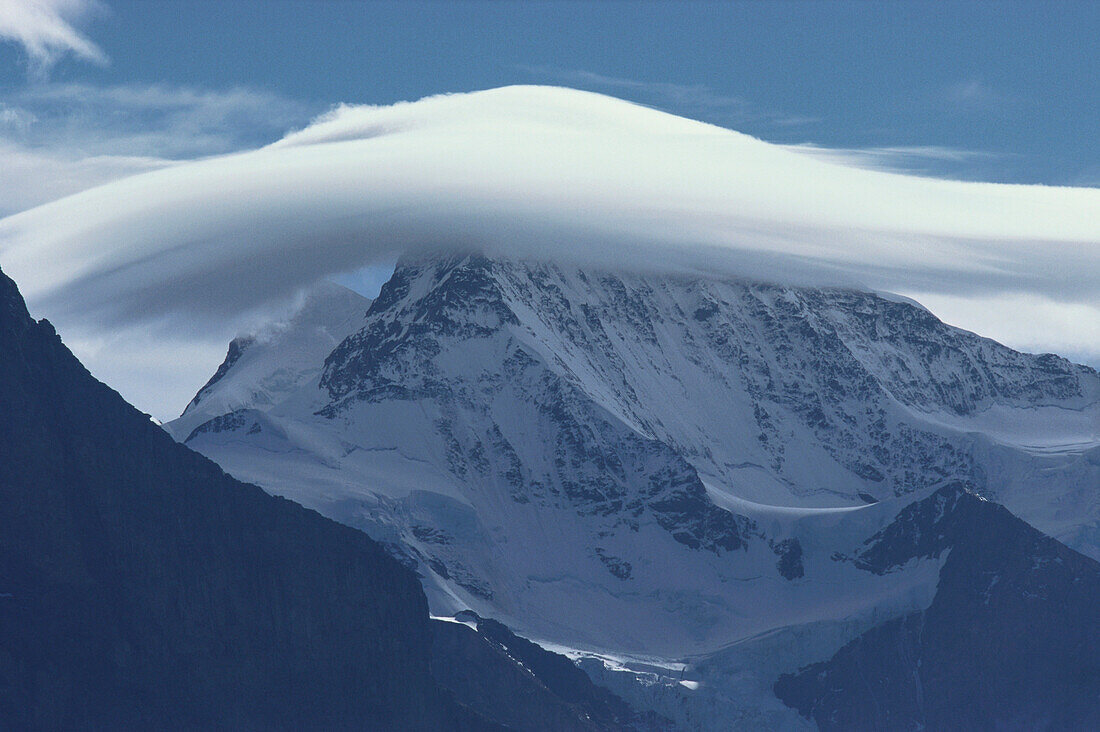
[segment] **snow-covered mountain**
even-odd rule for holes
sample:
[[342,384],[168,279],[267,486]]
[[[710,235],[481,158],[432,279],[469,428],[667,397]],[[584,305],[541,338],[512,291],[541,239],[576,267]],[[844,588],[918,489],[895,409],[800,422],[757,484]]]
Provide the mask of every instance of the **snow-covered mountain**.
[[[663,661],[739,654],[753,638],[786,643],[792,628],[830,628],[784,659],[786,672],[823,659],[875,624],[929,607],[944,556],[922,553],[891,572],[869,572],[857,559],[863,543],[890,524],[904,507],[958,480],[1079,551],[1100,557],[1100,375],[1056,356],[1023,354],[942,323],[915,302],[867,292],[797,288],[755,282],[632,274],[470,256],[404,259],[352,334],[325,354],[294,368],[303,375],[295,389],[258,389],[263,399],[218,403],[203,392],[169,431],[234,474],[370,533],[420,571],[435,613],[468,609],[500,619],[529,637],[569,647]],[[208,395],[223,382],[246,394],[256,383],[232,348]],[[255,373],[268,372],[284,358],[273,340]]]

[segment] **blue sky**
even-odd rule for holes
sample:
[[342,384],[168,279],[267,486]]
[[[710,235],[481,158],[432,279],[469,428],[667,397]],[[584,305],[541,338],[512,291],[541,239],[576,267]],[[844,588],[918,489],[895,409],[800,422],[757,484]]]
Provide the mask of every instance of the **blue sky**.
[[[464,92],[516,84],[547,84],[601,92],[862,167],[965,180],[1100,187],[1100,2],[753,2],[733,3],[559,2],[415,3],[261,0],[0,0],[0,218],[124,177],[199,159],[249,150],[277,140],[342,104],[384,105],[446,92]],[[968,292],[964,283],[922,300],[936,315],[1024,350],[1052,350],[1090,364],[1100,364],[1100,308],[1090,276],[1096,241],[1087,237],[1071,258],[1044,253],[1041,240],[1031,248],[1050,271],[1086,263],[1041,296]],[[37,311],[57,321],[67,341],[94,372],[137,404],[168,418],[208,376],[240,321],[180,317],[161,330],[138,327],[83,332],[54,312]],[[372,295],[388,271],[378,266],[343,276],[342,281]],[[50,276],[44,264],[21,279],[25,293]],[[12,254],[0,248],[0,265],[12,270]]]
[[[805,143],[855,151],[868,163],[946,176],[1007,182],[1089,185],[1100,184],[1100,73],[1100,4],[1094,2],[1020,3],[783,2],[711,3],[437,3],[106,0],[81,19],[78,28],[107,58],[106,64],[63,53],[44,81],[28,82],[26,55],[17,44],[0,44],[0,100],[15,108],[28,86],[77,84],[100,88],[150,86],[219,92],[247,89],[275,110],[263,125],[256,122],[257,106],[209,123],[225,125],[223,147],[245,146],[279,137],[282,125],[297,125],[336,102],[384,104],[441,92],[467,91],[516,83],[552,83],[605,92],[730,127],[776,142]],[[156,122],[157,110],[147,110],[148,120],[135,116],[129,123]]]

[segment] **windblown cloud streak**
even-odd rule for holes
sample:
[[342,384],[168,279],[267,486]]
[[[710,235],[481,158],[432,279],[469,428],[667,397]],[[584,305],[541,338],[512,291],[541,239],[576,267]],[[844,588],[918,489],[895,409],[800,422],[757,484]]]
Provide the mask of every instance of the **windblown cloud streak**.
[[[958,167],[962,164],[996,160],[1007,156],[993,153],[936,146],[890,146],[859,148],[834,148],[802,143],[785,146],[796,152],[812,154],[833,162],[901,174],[913,174],[931,177],[945,177],[960,179],[958,175],[936,176],[936,169],[948,164]],[[962,179],[976,179],[965,175]]]
[[389,259],[398,251],[476,248],[490,253],[715,276],[744,276],[811,284],[858,284],[883,290],[988,298],[1016,294],[1100,310],[1100,190],[942,181],[846,166],[740,134],[592,93],[546,87],[512,87],[381,107],[342,107],[263,149],[183,164],[111,183],[0,221],[0,265],[20,282],[33,306],[61,323],[89,329],[185,315],[223,322],[316,280]]
[[29,70],[33,76],[43,76],[65,53],[71,53],[85,60],[100,64],[107,64],[107,57],[98,47],[77,30],[76,24],[93,12],[100,10],[101,6],[93,0],[4,0],[0,5],[0,39],[16,42],[23,46],[30,60]]

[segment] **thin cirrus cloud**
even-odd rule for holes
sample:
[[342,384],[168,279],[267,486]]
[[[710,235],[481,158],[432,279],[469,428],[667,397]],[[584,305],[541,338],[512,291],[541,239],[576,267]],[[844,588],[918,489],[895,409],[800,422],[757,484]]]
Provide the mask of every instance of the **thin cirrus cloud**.
[[19,137],[35,147],[77,148],[91,154],[122,154],[184,159],[229,152],[260,145],[282,137],[287,129],[304,125],[316,111],[304,104],[267,91],[240,87],[216,90],[161,84],[125,84],[102,86],[74,83],[51,83],[28,86],[8,94],[0,100],[5,108],[24,115],[28,120],[17,129],[8,129],[8,137]]
[[855,148],[826,147],[807,143],[799,143],[785,146],[796,152],[812,154],[833,162],[895,173],[934,176],[942,176],[942,169],[948,164],[957,170],[962,166],[971,166],[1003,159],[1010,156],[1005,154],[963,149],[944,146],[886,146]]
[[518,65],[517,69],[538,78],[555,81],[565,85],[633,96],[637,101],[653,105],[660,109],[713,122],[736,125],[748,121],[761,122],[775,128],[795,128],[819,122],[820,118],[781,113],[766,109],[742,97],[723,92],[701,83],[687,84],[672,82],[624,78],[581,69],[563,69],[550,66]]
[[165,167],[176,162],[252,148],[280,138],[287,129],[304,126],[315,112],[310,106],[264,91],[245,88],[210,90],[160,84],[132,84],[105,86],[70,83],[45,83],[14,89],[0,96],[0,215],[6,215],[126,176]]
[[[1073,344],[1076,334],[1065,332],[1065,312],[1100,317],[1100,190],[959,182],[895,174],[846,164],[590,92],[550,87],[509,87],[379,107],[340,107],[265,148],[171,166],[109,184],[0,220],[0,265],[19,282],[35,310],[52,318],[72,341],[92,343],[95,335],[145,327],[185,334],[188,328],[223,337],[243,317],[318,280],[390,260],[401,252],[482,250],[490,254],[698,276],[743,276],[798,284],[855,285],[940,299],[938,314],[966,327],[968,303],[1034,302],[1036,313],[1063,328],[1046,339],[1047,348]],[[988,334],[1014,344],[1011,322]],[[190,392],[203,379],[196,366],[195,380],[181,389]]]
[[103,6],[94,0],[4,0],[0,5],[0,39],[20,44],[27,54],[29,62],[28,68],[33,76],[44,76],[55,63],[68,53],[84,60],[103,65],[108,63],[108,59],[101,49],[78,30],[79,24],[96,13],[104,12]]

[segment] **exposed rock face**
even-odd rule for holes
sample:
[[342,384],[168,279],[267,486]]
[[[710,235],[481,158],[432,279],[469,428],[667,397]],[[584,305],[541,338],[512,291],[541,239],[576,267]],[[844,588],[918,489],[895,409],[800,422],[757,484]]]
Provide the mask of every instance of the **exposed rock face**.
[[779,557],[777,564],[777,569],[782,576],[789,580],[797,579],[804,576],[804,568],[802,562],[802,548],[798,538],[782,540],[772,547]]
[[[741,549],[751,523],[716,507],[709,499],[696,471],[665,443],[637,431],[610,416],[577,379],[562,374],[546,353],[513,338],[499,344],[509,328],[521,328],[516,302],[509,297],[492,261],[473,258],[441,263],[428,275],[415,267],[401,268],[383,289],[368,325],[339,345],[326,360],[320,386],[332,399],[320,414],[333,419],[360,402],[431,400],[440,413],[434,427],[446,442],[448,469],[459,478],[497,486],[517,502],[551,503],[586,516],[608,517],[608,524],[637,525],[642,517],[663,526],[677,541],[691,548],[717,552]],[[553,447],[536,462],[529,446],[505,435],[494,417],[494,402],[508,399],[532,407],[530,418],[540,454]],[[443,350],[458,340],[470,345],[488,342],[503,347],[501,364],[472,362],[469,366],[498,369],[470,373]],[[411,297],[409,292],[429,286],[423,297]],[[548,308],[540,310],[546,317],[563,316]],[[555,325],[569,329],[572,323],[558,321]]]
[[1091,729],[1100,721],[1100,565],[1041,534],[1000,507],[975,496],[956,483],[903,510],[892,524],[874,536],[855,560],[857,565],[875,574],[896,571],[913,559],[946,555],[934,600],[928,609],[879,625],[846,645],[829,660],[781,677],[774,688],[778,696],[824,729]]
[[[375,401],[404,393],[406,398],[453,393],[454,366],[445,359],[454,342],[512,335],[514,350],[501,354],[504,378],[542,360],[555,379],[573,385],[638,432],[672,446],[699,471],[738,485],[746,457],[785,480],[796,494],[820,491],[801,473],[810,453],[824,449],[828,460],[844,471],[834,488],[827,473],[816,478],[837,493],[862,483],[876,496],[900,495],[950,477],[982,477],[969,452],[922,415],[967,416],[995,407],[1095,407],[1100,399],[1100,380],[1094,371],[1051,355],[1029,356],[945,324],[916,304],[850,290],[820,290],[741,282],[724,282],[567,271],[554,266],[469,257],[403,262],[384,288],[365,328],[331,353],[320,385],[332,398],[326,414],[335,415],[347,400]],[[725,420],[747,418],[743,432]],[[684,404],[692,405],[690,418],[681,413]],[[725,444],[744,436],[744,445]]]
[[86,371],[68,351],[48,323],[32,321],[12,281],[0,274],[0,720],[5,728],[322,728],[433,729],[484,726],[437,687],[429,672],[432,636],[424,597],[415,577],[363,534],[230,478],[211,462],[179,444]]

